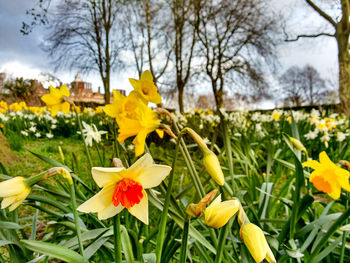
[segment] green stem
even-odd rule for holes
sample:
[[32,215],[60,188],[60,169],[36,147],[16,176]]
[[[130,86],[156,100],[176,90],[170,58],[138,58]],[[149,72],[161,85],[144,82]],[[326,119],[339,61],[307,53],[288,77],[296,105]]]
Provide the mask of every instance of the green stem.
[[104,163],[101,157],[100,151],[99,150],[98,145],[95,140],[93,140],[96,150],[98,154],[99,160],[102,167],[104,167]]
[[168,211],[170,202],[172,188],[175,169],[177,160],[178,152],[180,144],[180,140],[182,135],[181,132],[178,137],[178,139],[176,147],[175,154],[172,165],[172,169],[169,176],[169,180],[168,187],[161,217],[160,225],[159,230],[157,237],[156,250],[156,262],[159,263],[161,262],[161,259],[164,241],[165,235],[166,224],[168,215]]
[[70,184],[71,188],[72,207],[74,218],[74,220],[76,231],[78,242],[80,252],[83,257],[84,255],[84,250],[82,242],[81,233],[80,227],[79,220],[76,203],[75,187],[74,178],[72,184]]
[[225,245],[226,238],[228,234],[228,225],[230,224],[226,224],[226,225],[222,227],[220,231],[218,244],[216,254],[215,263],[219,263],[222,262],[223,256],[223,252]]
[[121,249],[122,251],[121,244],[121,240],[120,221],[120,213],[117,214],[117,215],[113,217],[113,222],[114,240],[114,247],[115,263],[122,263],[122,256]]
[[[344,261],[345,251],[346,239],[347,235],[347,231],[345,231],[343,232],[342,243],[341,251],[340,262],[338,263],[343,263]],[[349,199],[349,193],[347,193],[346,203],[345,206],[346,210],[348,209],[349,203],[348,205]],[[346,222],[348,221],[347,219]]]
[[186,263],[187,252],[188,238],[189,233],[190,217],[187,215],[186,214],[185,220],[183,232],[183,236],[181,246],[180,263]]
[[84,146],[88,160],[88,164],[90,173],[91,175],[91,169],[93,166],[92,161],[89,150],[85,141],[85,140],[82,127],[81,121],[79,115],[75,109],[76,118],[78,123],[78,125],[81,135],[84,145]]

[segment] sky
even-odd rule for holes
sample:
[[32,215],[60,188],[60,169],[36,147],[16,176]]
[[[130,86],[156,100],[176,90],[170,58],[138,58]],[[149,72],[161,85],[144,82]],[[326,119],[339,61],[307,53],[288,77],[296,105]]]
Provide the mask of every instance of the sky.
[[[26,15],[26,11],[34,6],[38,0],[0,0],[0,72],[10,73],[13,77],[38,78],[39,72],[49,72],[54,74],[65,83],[71,83],[78,72],[74,71],[61,70],[54,73],[54,68],[47,55],[41,48],[45,38],[45,29],[41,27],[34,28],[33,32],[28,35],[24,35],[20,32],[22,21],[30,22],[30,16]],[[337,79],[337,49],[335,40],[332,38],[323,37],[316,39],[302,39],[297,42],[292,42],[284,43],[276,50],[280,64],[276,74],[281,74],[289,67],[294,65],[303,66],[306,64],[310,64],[318,70],[323,78],[330,79],[333,83]],[[301,0],[273,0],[271,4],[276,12],[284,9],[287,20],[287,29],[291,36],[302,33],[325,29],[325,24],[322,19],[309,7]],[[128,93],[132,88],[128,81],[128,77],[137,78],[136,73],[129,72],[120,74],[113,73],[111,79],[111,88],[125,89]],[[96,92],[98,86],[102,86],[102,82],[97,74],[82,75],[84,80],[92,83],[93,88]],[[271,102],[267,102],[270,106]]]

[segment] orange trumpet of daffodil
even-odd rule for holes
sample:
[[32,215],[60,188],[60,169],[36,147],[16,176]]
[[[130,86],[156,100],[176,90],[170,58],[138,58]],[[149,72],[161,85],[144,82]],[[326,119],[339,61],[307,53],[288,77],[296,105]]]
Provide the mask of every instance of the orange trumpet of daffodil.
[[57,112],[61,111],[66,114],[69,112],[70,108],[70,104],[66,101],[65,102],[64,97],[69,97],[70,93],[66,85],[62,85],[59,89],[52,86],[49,87],[50,93],[46,94],[41,97],[42,101],[44,101],[47,107],[51,112],[52,116],[56,116]]
[[132,166],[127,169],[123,168],[108,168],[96,167],[92,168],[92,174],[93,178],[99,187],[102,187],[102,190],[94,196],[78,207],[78,210],[85,213],[92,213],[97,212],[99,219],[107,219],[119,213],[125,208],[134,216],[144,223],[148,225],[148,198],[145,189],[153,188],[159,185],[171,171],[171,167],[163,165],[157,165],[153,163],[153,160],[150,154],[146,154],[136,161]]
[[314,184],[315,188],[327,194],[334,199],[339,199],[341,192],[341,188],[345,189],[346,191],[350,191],[349,177],[350,175],[349,171],[346,170],[335,165],[329,158],[325,151],[324,151],[319,154],[319,158],[320,162],[313,160],[309,160],[303,163],[303,166],[309,167],[315,170],[311,174],[309,180]]

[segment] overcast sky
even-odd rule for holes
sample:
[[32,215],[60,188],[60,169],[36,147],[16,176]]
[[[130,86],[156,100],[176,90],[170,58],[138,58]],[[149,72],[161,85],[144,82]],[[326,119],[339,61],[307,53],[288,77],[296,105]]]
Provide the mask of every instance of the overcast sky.
[[[43,27],[36,27],[31,34],[23,36],[20,32],[22,21],[30,21],[30,17],[26,15],[26,11],[34,6],[38,0],[0,0],[0,72],[12,73],[14,77],[22,76],[26,78],[36,78],[40,72],[48,72],[52,73],[58,77],[64,82],[68,83],[73,81],[74,77],[77,72],[72,72],[64,71],[54,72],[53,68],[47,55],[41,48],[44,38],[45,31]],[[306,64],[310,64],[316,68],[324,78],[331,79],[333,82],[337,77],[337,51],[335,39],[324,37],[317,39],[303,39],[297,42],[287,43],[284,44],[276,50],[281,64],[280,73],[290,66],[297,65],[302,66]],[[289,13],[287,27],[301,33],[309,32],[318,28],[325,29],[323,21],[320,17],[301,0],[273,0],[275,10],[284,10]],[[128,77],[136,77],[136,71],[135,76],[129,75],[134,73],[120,74],[113,74],[111,80],[112,88],[126,89],[128,92],[131,88],[128,82]],[[83,79],[92,82],[94,91],[97,87],[102,85],[98,75],[91,74],[89,75],[83,75]]]

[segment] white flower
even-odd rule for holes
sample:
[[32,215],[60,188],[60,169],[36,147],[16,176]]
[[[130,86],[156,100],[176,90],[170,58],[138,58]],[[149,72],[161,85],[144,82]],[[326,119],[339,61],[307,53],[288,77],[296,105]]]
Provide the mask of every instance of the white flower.
[[21,134],[25,136],[28,136],[28,132],[24,131],[21,131]]
[[50,139],[53,138],[53,134],[49,133],[46,133],[46,137]]
[[52,124],[51,127],[51,129],[55,129],[57,126],[54,124]]
[[29,129],[29,131],[33,132],[34,134],[36,131],[36,127],[35,126],[31,126]]
[[41,137],[41,134],[38,132],[36,132],[35,135],[37,138]]
[[311,131],[311,130],[306,134],[303,136],[306,137],[308,139],[315,139],[318,135],[319,132],[318,129],[313,130],[315,131]]
[[339,142],[341,142],[345,140],[348,135],[349,137],[349,133],[337,132],[337,136],[336,140]]
[[[91,147],[92,145],[92,140],[93,140],[97,143],[99,143],[101,140],[101,135],[108,133],[105,131],[98,131],[95,125],[93,123],[92,126],[89,125],[83,121],[82,123],[84,127],[83,132],[83,136],[84,134],[86,144]],[[81,133],[79,132],[78,132],[79,134]]]
[[127,150],[131,152],[133,152],[135,147],[133,144],[129,144],[127,147]]

